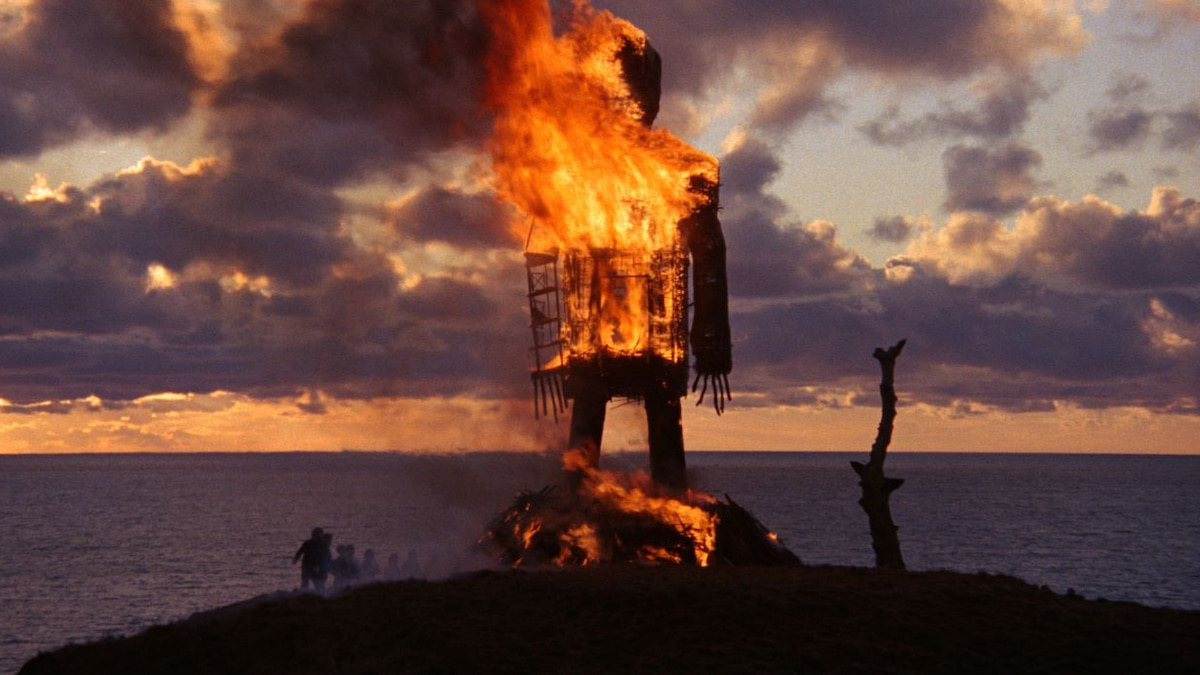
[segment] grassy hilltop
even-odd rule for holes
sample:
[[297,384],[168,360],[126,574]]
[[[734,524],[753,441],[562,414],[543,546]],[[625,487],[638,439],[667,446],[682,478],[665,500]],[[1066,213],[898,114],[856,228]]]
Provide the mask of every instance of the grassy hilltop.
[[20,673],[350,673],[431,672],[675,672],[797,672],[1200,672],[1200,614],[1059,595],[1011,577],[940,572],[895,572],[856,568],[707,568],[618,566],[543,572],[482,572],[442,582],[405,582],[369,585],[333,598],[289,594],[221,609],[125,638],[63,648],[31,660]]

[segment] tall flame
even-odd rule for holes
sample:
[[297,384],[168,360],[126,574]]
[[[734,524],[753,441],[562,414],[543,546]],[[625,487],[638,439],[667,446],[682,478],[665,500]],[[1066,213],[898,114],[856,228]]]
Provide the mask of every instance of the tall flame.
[[630,47],[639,52],[646,48],[646,35],[635,26],[606,12],[595,11],[585,0],[576,0],[563,35],[555,36],[550,8],[546,0],[482,0],[481,11],[493,34],[487,61],[486,103],[496,118],[489,148],[497,193],[521,212],[526,221],[514,224],[523,236],[529,226],[542,249],[588,250],[592,249],[661,250],[676,245],[678,223],[704,200],[688,190],[689,180],[698,174],[716,183],[717,161],[665,131],[650,129],[639,121],[641,110],[623,76],[617,52]]

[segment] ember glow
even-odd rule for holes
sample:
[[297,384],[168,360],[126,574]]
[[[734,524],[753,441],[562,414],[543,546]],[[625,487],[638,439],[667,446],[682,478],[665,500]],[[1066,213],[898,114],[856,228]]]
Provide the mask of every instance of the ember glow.
[[564,454],[564,468],[580,478],[570,495],[550,487],[520,494],[511,506],[494,519],[479,544],[490,553],[499,553],[499,561],[514,567],[538,565],[562,566],[586,566],[608,563],[789,566],[801,564],[800,559],[748,511],[726,496],[723,501],[697,491],[667,493],[643,472],[628,474],[596,469],[584,452],[570,451]]
[[718,514],[710,508],[717,503],[710,495],[691,491],[684,497],[661,496],[645,473],[627,474],[598,470],[579,452],[569,452],[564,455],[564,469],[582,474],[581,483],[574,495],[561,501],[552,490],[520,495],[516,505],[501,515],[491,526],[487,537],[505,550],[506,562],[514,566],[540,563],[561,566],[584,566],[610,562],[651,562],[684,563],[708,567],[717,548]]

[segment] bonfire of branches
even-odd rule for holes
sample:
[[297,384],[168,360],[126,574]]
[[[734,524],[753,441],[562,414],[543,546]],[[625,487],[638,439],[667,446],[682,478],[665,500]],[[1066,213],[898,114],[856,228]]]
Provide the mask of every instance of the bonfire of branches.
[[[611,493],[564,495],[551,486],[536,492],[522,492],[491,524],[481,543],[497,554],[502,563],[512,566],[537,565],[579,566],[606,563],[673,563],[689,565],[798,565],[801,561],[748,511],[727,496],[723,501],[704,496],[692,502],[641,494],[635,499],[613,499]],[[654,506],[646,507],[646,500],[652,501]]]

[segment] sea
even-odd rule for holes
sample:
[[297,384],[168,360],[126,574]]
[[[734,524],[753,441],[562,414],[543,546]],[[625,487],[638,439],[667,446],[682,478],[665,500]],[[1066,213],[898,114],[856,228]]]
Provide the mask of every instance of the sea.
[[[195,613],[299,586],[293,555],[314,526],[333,533],[335,544],[354,544],[359,556],[370,547],[382,563],[395,553],[414,577],[437,579],[494,565],[475,544],[489,522],[521,490],[534,490],[559,481],[556,457],[515,452],[426,455],[343,452],[260,454],[218,453],[0,456],[0,673],[13,672],[40,651],[139,631]],[[1060,592],[1154,606],[1200,610],[1200,456],[915,453],[889,452],[887,475],[906,480],[890,501],[908,568],[1008,574]],[[874,562],[866,517],[857,504],[859,489],[849,460],[866,461],[866,453],[692,452],[688,456],[692,487],[739,502],[776,533],[806,564],[868,566]],[[644,456],[616,453],[603,459],[605,469],[644,470]]]

